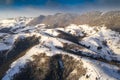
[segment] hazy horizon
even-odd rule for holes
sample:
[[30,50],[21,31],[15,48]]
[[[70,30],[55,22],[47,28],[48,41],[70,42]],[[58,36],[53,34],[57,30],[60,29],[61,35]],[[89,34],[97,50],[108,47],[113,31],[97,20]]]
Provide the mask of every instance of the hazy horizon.
[[81,13],[93,11],[107,11],[120,10],[119,7],[120,9],[120,0],[68,0],[70,1],[64,0],[28,0],[30,1],[26,0],[1,0],[0,3],[0,18],[8,18],[22,16],[31,17],[35,17],[41,15],[46,15],[58,13]]

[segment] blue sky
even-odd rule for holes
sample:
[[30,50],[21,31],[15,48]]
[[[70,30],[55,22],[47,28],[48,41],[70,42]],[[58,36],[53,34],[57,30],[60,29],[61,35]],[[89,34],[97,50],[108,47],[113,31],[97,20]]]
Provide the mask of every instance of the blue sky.
[[28,7],[32,8],[45,9],[60,10],[65,10],[63,9],[67,10],[69,7],[69,9],[73,9],[74,6],[74,8],[80,6],[80,7],[85,6],[87,7],[87,5],[92,4],[93,4],[97,1],[95,0],[0,0],[0,5],[1,9],[5,9],[6,7],[6,9],[13,8],[13,9],[20,8],[27,8],[25,7],[29,8]]
[[46,4],[53,5],[57,4],[62,5],[70,5],[83,4],[87,2],[93,3],[97,0],[0,0],[0,5],[6,6],[4,5],[15,6],[19,6],[17,7],[22,6],[40,6],[38,7],[42,6],[45,6]]
[[76,13],[80,13],[89,11],[98,10],[119,10],[120,8],[120,0],[0,0],[0,17],[21,16],[37,16],[41,14],[46,14],[44,15],[52,14],[60,12]]

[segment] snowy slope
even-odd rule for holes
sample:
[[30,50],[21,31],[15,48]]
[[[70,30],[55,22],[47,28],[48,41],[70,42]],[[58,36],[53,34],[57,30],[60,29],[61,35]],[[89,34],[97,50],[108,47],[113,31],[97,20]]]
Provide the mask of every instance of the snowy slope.
[[[25,40],[24,39],[24,38],[32,36],[40,36],[39,43],[36,45],[31,47],[24,55],[17,59],[9,65],[10,67],[6,72],[4,76],[3,74],[2,80],[11,80],[15,74],[20,72],[20,68],[24,68],[25,64],[30,61],[32,61],[34,60],[32,56],[34,55],[38,55],[42,53],[44,53],[48,56],[52,56],[56,54],[65,54],[71,56],[76,60],[81,60],[83,64],[83,68],[87,69],[86,70],[86,73],[78,78],[80,79],[78,80],[120,80],[120,35],[119,33],[106,28],[106,27],[93,26],[91,27],[87,25],[78,25],[72,24],[69,26],[64,27],[66,28],[59,28],[61,27],[55,28],[44,28],[47,26],[43,24],[41,24],[34,26],[26,26],[26,24],[31,18],[30,19],[24,18],[19,18],[21,19],[4,20],[0,21],[1,26],[0,29],[6,28],[6,30],[5,32],[0,31],[0,49],[1,53],[0,54],[3,55],[7,53],[1,51],[7,50],[7,52],[13,49],[15,43],[17,39]],[[74,71],[72,72],[75,74],[76,74]],[[11,28],[9,29],[7,29],[7,28]]]

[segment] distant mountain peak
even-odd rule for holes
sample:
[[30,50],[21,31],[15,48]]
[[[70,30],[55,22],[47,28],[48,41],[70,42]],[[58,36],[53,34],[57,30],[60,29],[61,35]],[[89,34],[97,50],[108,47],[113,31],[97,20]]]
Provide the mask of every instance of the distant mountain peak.
[[45,16],[41,18],[42,17],[38,17],[34,19],[29,23],[27,24],[30,25],[35,25],[39,23],[40,25],[40,23],[44,23],[49,25],[53,27],[54,27],[54,25],[60,26],[64,26],[64,27],[69,25],[71,24],[75,24],[80,25],[87,24],[91,26],[100,26],[105,25],[105,26],[114,30],[117,30],[119,32],[120,27],[119,29],[120,23],[119,24],[120,20],[119,19],[120,15],[120,11],[109,11],[104,13],[99,11],[91,11],[93,12],[88,12],[80,15],[76,14],[66,13],[57,13],[54,15],[49,16]]

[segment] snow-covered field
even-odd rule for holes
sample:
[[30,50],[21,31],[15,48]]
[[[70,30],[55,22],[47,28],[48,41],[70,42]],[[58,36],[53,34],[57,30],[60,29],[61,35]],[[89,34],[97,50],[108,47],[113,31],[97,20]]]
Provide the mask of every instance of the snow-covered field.
[[[120,80],[120,33],[116,32],[106,28],[106,27],[93,26],[91,27],[87,25],[78,25],[72,24],[63,28],[57,27],[59,28],[51,28],[49,29],[45,28],[45,25],[41,24],[34,26],[26,26],[26,23],[31,19],[27,18],[23,18],[18,19],[6,20],[1,20],[0,23],[0,30],[4,28],[8,31],[0,31],[0,51],[9,50],[7,51],[11,50],[14,45],[14,43],[18,38],[22,39],[26,37],[34,35],[37,36],[41,36],[39,44],[36,45],[27,51],[25,55],[17,59],[10,65],[9,64],[10,68],[6,71],[6,73],[2,78],[2,80],[11,80],[14,74],[19,73],[20,67],[24,67],[28,60],[33,60],[32,56],[35,55],[37,55],[41,53],[46,53],[46,55],[51,56],[55,55],[56,54],[65,54],[69,55],[73,57],[77,60],[78,59],[82,60],[83,64],[83,67],[87,69],[86,72],[87,70],[86,74],[79,78],[79,80]],[[71,38],[74,40],[77,40],[75,44],[75,42],[65,38],[70,36],[63,34],[65,33],[74,36],[76,39]],[[62,31],[63,33],[60,33],[58,30]],[[64,36],[62,39],[60,36],[60,35]],[[71,51],[75,53],[71,53],[68,51]],[[67,46],[63,45],[65,44],[69,45]],[[70,45],[74,46],[72,47],[68,46]],[[60,47],[62,49],[60,49],[56,47]],[[0,53],[0,54],[4,54],[5,53]]]

